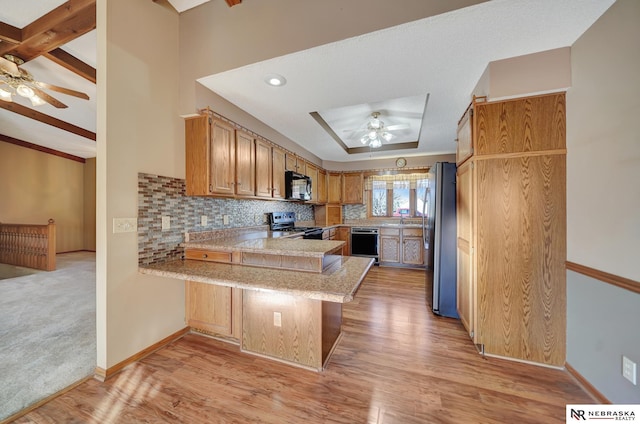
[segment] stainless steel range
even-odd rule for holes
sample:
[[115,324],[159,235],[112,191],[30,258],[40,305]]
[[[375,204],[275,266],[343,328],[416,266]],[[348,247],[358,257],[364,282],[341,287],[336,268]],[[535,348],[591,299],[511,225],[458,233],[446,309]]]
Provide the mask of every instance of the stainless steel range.
[[304,233],[303,236],[304,239],[322,239],[322,235],[323,231],[321,227],[295,227],[295,212],[274,212],[272,213],[267,213],[271,232],[272,231],[300,232]]

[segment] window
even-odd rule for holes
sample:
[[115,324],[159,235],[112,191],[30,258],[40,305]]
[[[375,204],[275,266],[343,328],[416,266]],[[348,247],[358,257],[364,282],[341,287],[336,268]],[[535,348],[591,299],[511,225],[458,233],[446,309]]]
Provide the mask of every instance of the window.
[[427,174],[419,174],[377,175],[367,177],[366,183],[368,207],[368,215],[371,217],[417,217],[422,216],[425,196],[428,185],[428,178]]

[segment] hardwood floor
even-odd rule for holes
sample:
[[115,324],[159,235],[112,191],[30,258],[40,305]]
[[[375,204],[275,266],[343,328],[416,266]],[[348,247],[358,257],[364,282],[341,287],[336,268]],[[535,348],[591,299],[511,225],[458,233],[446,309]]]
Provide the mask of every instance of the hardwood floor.
[[141,422],[220,423],[475,423],[565,423],[565,403],[595,403],[566,372],[519,363],[483,357],[477,353],[459,321],[435,316],[425,306],[424,271],[376,267],[371,270],[352,303],[344,305],[344,334],[325,372],[320,374],[240,353],[237,346],[226,344],[200,335],[190,334],[124,370],[105,383],[91,380],[18,419],[15,423],[134,423]]

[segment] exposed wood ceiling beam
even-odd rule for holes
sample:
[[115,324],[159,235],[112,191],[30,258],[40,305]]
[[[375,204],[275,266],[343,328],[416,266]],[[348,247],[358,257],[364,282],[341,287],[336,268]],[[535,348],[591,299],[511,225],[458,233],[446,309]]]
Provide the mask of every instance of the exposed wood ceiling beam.
[[0,108],[10,111],[46,124],[91,140],[96,141],[96,133],[87,130],[56,118],[42,113],[17,103],[13,102],[0,101]]
[[8,43],[17,44],[22,41],[22,30],[18,28],[3,22],[0,22],[0,40]]
[[48,59],[86,79],[95,84],[96,82],[96,69],[60,48],[58,48],[43,54]]
[[21,35],[18,43],[14,44],[16,36],[15,28],[4,24],[0,29],[0,34],[8,38],[13,36],[14,41],[0,43],[0,55],[12,54],[26,61],[31,60],[43,54],[53,50],[82,35],[96,28],[96,13],[95,0],[68,0],[68,1],[20,30]]
[[241,0],[226,0],[226,2],[229,6],[230,7],[240,4],[243,1]]
[[0,134],[0,141],[6,142],[12,144],[31,149],[45,153],[64,158],[78,162],[82,163],[86,163],[86,160],[84,158],[73,155],[66,153],[53,149],[38,145],[18,139],[4,135],[5,134]]

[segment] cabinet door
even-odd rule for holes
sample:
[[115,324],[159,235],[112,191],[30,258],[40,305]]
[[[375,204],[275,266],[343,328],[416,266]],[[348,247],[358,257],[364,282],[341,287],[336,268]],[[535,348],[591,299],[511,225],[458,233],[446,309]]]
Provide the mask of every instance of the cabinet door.
[[328,175],[328,196],[327,203],[342,203],[342,174],[329,172]]
[[186,301],[186,323],[191,327],[222,335],[229,336],[232,334],[232,288],[210,284],[191,281],[187,281],[185,297]]
[[256,175],[256,196],[267,197],[272,197],[272,180],[273,176],[272,165],[273,162],[272,157],[272,148],[270,144],[260,140],[256,140],[256,159],[255,163]]
[[335,237],[336,240],[345,241],[345,244],[343,248],[343,253],[341,253],[345,256],[349,256],[351,254],[350,245],[350,227],[340,227],[336,230]]
[[474,342],[477,343],[476,318],[477,303],[475,298],[476,290],[473,272],[473,254],[474,240],[473,236],[474,196],[473,162],[467,162],[458,168],[456,185],[457,189],[456,211],[457,219],[457,308],[461,321]]
[[212,193],[233,195],[235,192],[235,134],[234,128],[222,121],[213,119],[211,126],[211,132],[210,165],[209,172],[211,180],[209,190]]
[[311,184],[312,190],[310,202],[313,203],[317,203],[318,193],[317,194],[318,172],[318,168],[314,165],[310,163],[306,163],[306,175],[311,178]]
[[318,169],[318,173],[317,190],[316,189],[317,197],[317,203],[322,204],[327,203],[327,172],[323,169]]
[[380,262],[387,262],[400,263],[400,236],[388,236],[382,235],[380,238]]
[[253,137],[249,134],[242,131],[236,131],[236,173],[235,190],[236,194],[244,196],[255,196],[255,142]]
[[347,204],[363,204],[363,188],[364,184],[363,173],[344,173],[342,176],[342,203]]
[[186,161],[185,165],[186,175],[186,195],[190,196],[199,195],[207,195],[211,193],[210,173],[209,175],[210,166],[209,161],[211,157],[209,150],[210,148],[210,134],[209,117],[205,115],[195,117],[191,117],[185,120],[185,157]]
[[272,198],[284,198],[285,194],[285,152],[281,149],[273,146],[272,151],[272,184]]
[[285,158],[285,168],[287,171],[291,171],[298,172],[297,167],[297,158],[294,154],[286,153]]
[[460,120],[458,125],[457,136],[456,163],[459,165],[473,154],[473,142],[472,131],[473,109],[471,105],[469,107],[463,116]]
[[409,265],[424,265],[424,242],[422,236],[422,228],[402,228],[402,263]]

